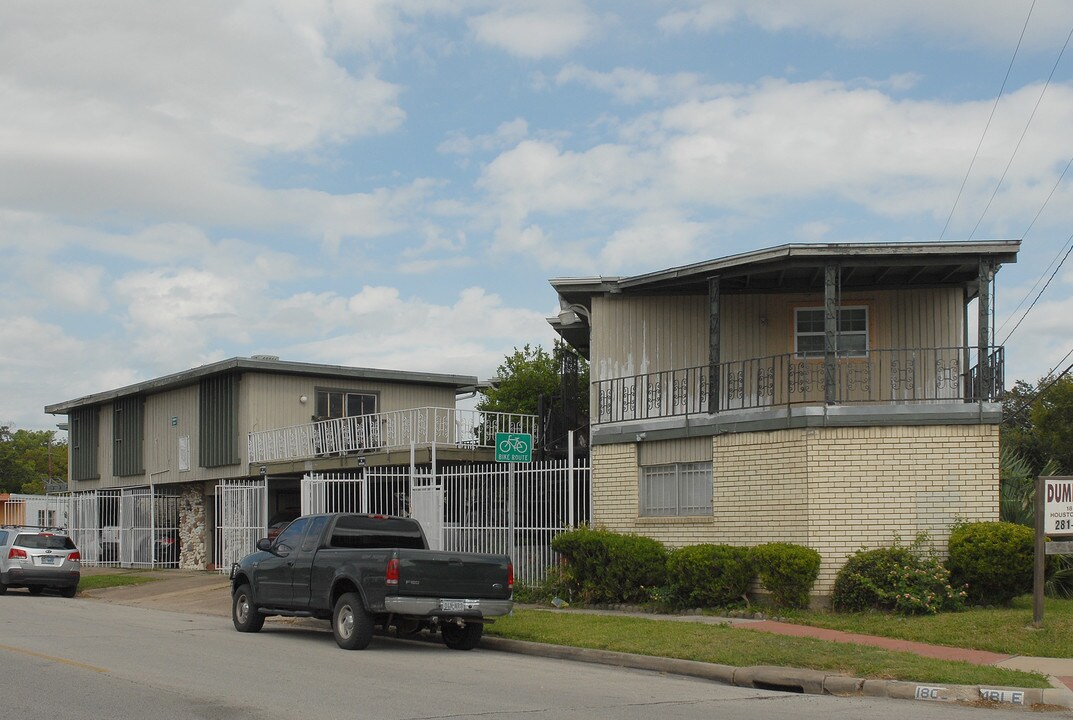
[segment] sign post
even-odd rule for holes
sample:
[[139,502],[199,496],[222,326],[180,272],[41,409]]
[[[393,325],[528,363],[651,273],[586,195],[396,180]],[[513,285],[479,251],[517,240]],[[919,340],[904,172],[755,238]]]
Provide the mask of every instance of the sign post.
[[1039,476],[1036,482],[1035,515],[1035,550],[1033,584],[1033,625],[1038,628],[1042,626],[1046,554],[1069,554],[1072,544],[1068,542],[1049,542],[1047,538],[1064,537],[1073,536],[1073,477],[1065,476]]
[[513,562],[516,555],[516,546],[515,542],[516,528],[515,508],[516,464],[520,462],[532,462],[532,435],[528,433],[496,433],[495,440],[495,462],[505,462],[509,464],[508,481],[508,529],[510,556]]

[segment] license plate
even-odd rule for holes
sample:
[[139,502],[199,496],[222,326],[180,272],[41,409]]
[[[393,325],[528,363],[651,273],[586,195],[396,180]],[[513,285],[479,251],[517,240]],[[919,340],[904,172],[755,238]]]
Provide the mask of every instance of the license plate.
[[40,558],[42,564],[50,565],[54,564],[57,558],[54,556],[44,556]]
[[440,607],[442,611],[455,612],[470,610],[478,607],[478,601],[454,600],[440,600]]

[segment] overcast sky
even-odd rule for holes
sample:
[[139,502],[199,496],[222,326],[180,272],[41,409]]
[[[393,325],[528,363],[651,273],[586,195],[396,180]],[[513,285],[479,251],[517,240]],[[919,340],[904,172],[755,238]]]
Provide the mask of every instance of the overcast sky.
[[[270,354],[297,361],[489,376],[516,345],[553,343],[545,318],[558,310],[550,277],[642,273],[786,243],[1024,239],[1020,261],[998,273],[996,339],[1007,344],[1007,380],[1037,380],[1073,349],[1073,260],[1064,267],[1013,336],[1005,339],[1073,235],[1073,170],[1059,182],[1073,155],[1073,47],[1060,56],[1073,25],[1073,3],[1062,0],[969,0],[655,0],[651,2],[422,0],[64,3],[43,1],[0,4],[0,422],[31,429],[55,428],[42,406],[235,356]],[[994,105],[1028,18],[1001,100]]]

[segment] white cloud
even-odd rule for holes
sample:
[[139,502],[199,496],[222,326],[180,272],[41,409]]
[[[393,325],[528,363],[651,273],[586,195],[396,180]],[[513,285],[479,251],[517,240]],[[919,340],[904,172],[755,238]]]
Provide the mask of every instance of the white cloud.
[[577,48],[598,30],[598,22],[584,4],[575,0],[527,0],[509,3],[490,12],[472,17],[468,20],[469,25],[478,40],[513,55],[527,59],[540,59],[550,57],[560,57]]
[[[855,0],[676,0],[673,8],[660,19],[659,26],[670,33],[687,30],[706,31],[726,27],[739,20],[753,24],[768,32],[780,32],[803,29],[817,34],[858,40],[888,37],[900,31],[909,31],[948,44],[952,41],[999,47],[1011,52],[1029,11],[1029,4],[1009,2],[1005,0],[910,0],[862,3]],[[1025,39],[1026,47],[1051,49],[1061,43],[1073,22],[1073,7],[1062,0],[1040,0],[1034,4],[1031,21]]]
[[704,89],[700,76],[693,73],[678,73],[671,75],[660,75],[633,68],[618,67],[608,72],[597,72],[577,64],[568,64],[555,76],[555,82],[559,85],[578,83],[612,95],[621,102],[631,104],[643,101],[668,98],[675,99],[695,96],[699,93],[712,94],[719,92],[717,88]]
[[478,152],[486,152],[492,150],[498,150],[515,145],[527,137],[528,133],[528,122],[523,118],[516,119],[502,123],[492,133],[476,136],[471,138],[460,132],[451,133],[437,148],[439,152],[447,154],[469,155]]
[[[156,9],[134,1],[68,8],[61,14],[39,5],[6,6],[0,13],[0,164],[0,205],[60,214],[68,218],[160,216],[181,221],[234,224],[256,221],[280,222],[280,212],[263,212],[300,203],[258,186],[251,180],[253,163],[267,155],[307,152],[357,137],[390,132],[406,117],[398,101],[398,87],[377,77],[376,61],[356,60],[354,69],[345,68],[327,54],[328,34],[337,38],[357,30],[341,30],[330,3],[189,3]],[[350,46],[372,46],[391,40],[390,22],[346,43]],[[293,215],[283,221],[300,225],[306,219]]]

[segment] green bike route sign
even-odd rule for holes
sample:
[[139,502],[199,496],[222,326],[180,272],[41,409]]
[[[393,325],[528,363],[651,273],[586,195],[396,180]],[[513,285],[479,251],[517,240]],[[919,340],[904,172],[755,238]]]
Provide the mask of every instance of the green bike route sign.
[[532,435],[528,433],[496,433],[495,444],[495,462],[532,462]]

